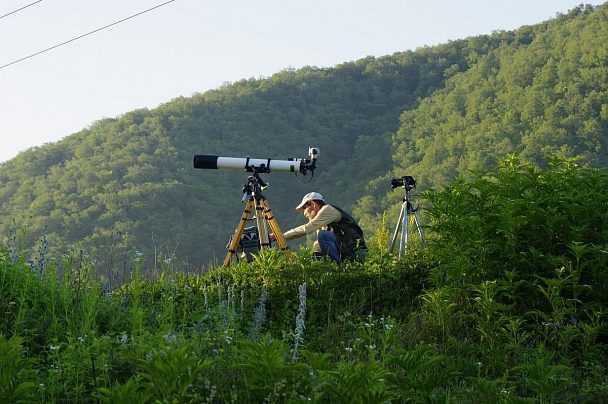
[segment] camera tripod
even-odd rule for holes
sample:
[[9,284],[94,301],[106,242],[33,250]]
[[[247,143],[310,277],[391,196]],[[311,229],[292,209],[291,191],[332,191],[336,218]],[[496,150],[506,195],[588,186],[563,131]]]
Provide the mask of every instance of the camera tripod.
[[399,259],[401,258],[404,252],[407,252],[408,246],[415,237],[420,244],[424,244],[424,236],[417,213],[419,207],[414,207],[412,203],[412,198],[416,195],[409,192],[416,186],[411,183],[404,183],[402,187],[405,189],[405,197],[404,197],[399,216],[392,238],[389,251],[392,252],[400,229],[401,233],[399,248]]
[[260,248],[270,248],[271,246],[267,229],[267,225],[269,225],[275,237],[277,242],[287,258],[292,259],[285,240],[273,215],[266,199],[261,192],[267,185],[260,176],[257,169],[253,167],[253,174],[248,177],[248,182],[243,187],[243,194],[242,203],[247,198],[247,203],[238,226],[232,238],[228,247],[228,252],[223,264],[223,268],[230,265],[233,257],[236,257],[237,252],[237,248],[244,230],[252,212],[255,210],[255,218],[258,230],[260,244]]

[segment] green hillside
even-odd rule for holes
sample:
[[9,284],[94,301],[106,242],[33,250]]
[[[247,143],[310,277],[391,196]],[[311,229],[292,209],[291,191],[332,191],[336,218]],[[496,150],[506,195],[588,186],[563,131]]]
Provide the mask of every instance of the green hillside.
[[191,97],[175,99],[152,110],[136,110],[114,119],[104,119],[55,143],[33,148],[0,165],[0,234],[10,238],[10,229],[18,228],[24,219],[29,225],[28,235],[43,234],[52,246],[69,245],[77,241],[96,256],[98,272],[121,281],[134,250],[143,252],[147,269],[158,268],[157,258],[184,261],[190,270],[200,270],[201,266],[224,257],[226,244],[237,225],[245,204],[240,201],[248,173],[229,170],[194,170],[191,163],[194,154],[281,159],[306,157],[310,145],[320,149],[319,167],[313,179],[285,173],[264,174],[270,186],[264,192],[283,231],[305,220],[293,209],[304,193],[315,190],[325,195],[329,201],[355,211],[372,238],[379,225],[383,211],[395,216],[401,202],[390,188],[391,176],[415,175],[421,188],[438,187],[467,170],[487,168],[508,153],[517,153],[530,162],[541,164],[546,154],[581,155],[581,165],[606,167],[608,123],[608,4],[599,7],[581,6],[552,20],[510,32],[500,32],[376,58],[370,57],[328,68],[309,67],[279,72],[268,78],[244,80]]
[[[595,9],[579,7],[546,23],[523,27],[513,32],[497,32],[492,35],[470,38],[463,50],[465,65],[455,64],[445,71],[445,87],[422,100],[416,108],[404,112],[401,116],[399,129],[392,137],[392,171],[372,184],[388,185],[390,176],[413,175],[423,188],[438,187],[460,175],[467,175],[472,170],[487,170],[513,152],[528,161],[543,167],[549,156],[579,157],[579,164],[591,167],[608,167],[608,3]],[[388,197],[366,198],[361,205],[362,214],[370,224],[377,221],[377,212],[388,209],[390,216],[397,216],[400,195],[393,192]]]

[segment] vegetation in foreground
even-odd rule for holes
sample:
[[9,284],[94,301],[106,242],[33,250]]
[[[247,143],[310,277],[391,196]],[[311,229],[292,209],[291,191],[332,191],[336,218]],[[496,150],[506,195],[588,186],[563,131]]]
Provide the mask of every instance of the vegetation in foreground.
[[147,279],[140,254],[134,251],[129,281],[114,291],[96,279],[95,261],[76,245],[59,257],[49,257],[44,233],[36,250],[25,251],[26,226],[16,228],[0,251],[0,401],[38,403],[250,403],[254,402],[411,403],[449,402],[468,403],[595,403],[604,401],[608,391],[606,352],[606,330],[608,238],[608,176],[606,171],[582,169],[572,162],[553,159],[545,170],[522,164],[512,156],[493,172],[475,174],[471,180],[458,179],[441,191],[427,191],[423,196],[429,243],[423,248],[413,248],[400,260],[387,251],[388,231],[378,231],[378,243],[364,265],[350,264],[338,267],[330,262],[313,260],[309,250],[301,250],[290,263],[278,251],[267,251],[251,264],[245,263],[199,275],[182,273],[172,257],[159,257],[164,269],[154,280]]

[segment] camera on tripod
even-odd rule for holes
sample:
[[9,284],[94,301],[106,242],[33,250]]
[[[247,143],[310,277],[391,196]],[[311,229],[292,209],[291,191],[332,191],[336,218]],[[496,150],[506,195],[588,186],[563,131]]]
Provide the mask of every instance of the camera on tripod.
[[392,252],[399,233],[401,233],[399,248],[399,259],[401,259],[404,252],[408,251],[409,245],[413,241],[423,245],[424,243],[424,235],[420,221],[417,214],[419,207],[414,205],[413,200],[417,195],[409,192],[416,187],[416,180],[411,176],[404,176],[400,178],[393,178],[391,181],[391,188],[402,187],[405,191],[405,196],[401,199],[403,201],[395,230],[390,244],[389,251]]
[[391,188],[403,187],[407,190],[410,190],[416,187],[416,180],[411,176],[404,176],[400,178],[393,178],[391,181]]

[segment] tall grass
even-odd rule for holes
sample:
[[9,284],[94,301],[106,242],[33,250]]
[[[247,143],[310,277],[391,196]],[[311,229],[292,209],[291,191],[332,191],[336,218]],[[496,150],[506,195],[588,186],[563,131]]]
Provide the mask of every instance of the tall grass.
[[303,249],[288,263],[279,251],[267,250],[250,262],[195,275],[181,272],[172,260],[163,260],[162,272],[149,277],[139,254],[133,250],[129,279],[121,285],[107,286],[95,273],[95,260],[75,244],[60,257],[49,257],[43,233],[36,247],[27,250],[27,224],[16,223],[0,252],[0,402],[57,403],[259,403],[315,402],[322,403],[487,402],[592,403],[605,401],[608,390],[606,378],[606,291],[608,178],[603,171],[586,171],[567,161],[552,160],[550,169],[540,170],[520,163],[513,156],[493,173],[479,173],[471,179],[458,179],[441,191],[428,191],[429,242],[425,249],[412,249],[400,260],[388,252],[381,238],[364,264],[348,263],[342,266],[312,259],[311,251]]

